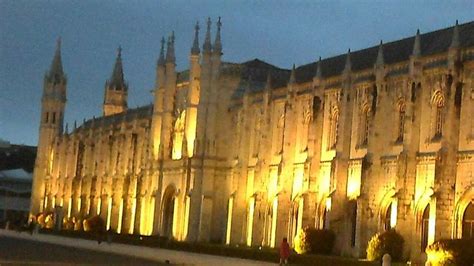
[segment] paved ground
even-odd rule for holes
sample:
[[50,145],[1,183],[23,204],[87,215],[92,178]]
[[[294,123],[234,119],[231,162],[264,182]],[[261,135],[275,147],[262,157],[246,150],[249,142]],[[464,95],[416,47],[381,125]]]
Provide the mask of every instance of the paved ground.
[[[120,256],[128,260],[129,264],[125,263],[116,263],[106,260],[102,262],[98,261],[83,265],[99,264],[108,265],[164,265],[157,263],[162,263],[168,260],[171,264],[178,265],[200,265],[211,266],[215,265],[222,266],[238,266],[243,265],[247,266],[256,265],[276,265],[271,263],[237,258],[226,257],[195,253],[172,250],[139,246],[128,245],[116,243],[109,244],[105,243],[98,245],[96,241],[41,234],[30,235],[29,233],[19,233],[0,229],[0,239],[5,238],[9,240],[13,238],[19,241],[34,241],[37,243],[29,243],[34,247],[40,247],[46,244],[52,244],[57,245],[68,250],[57,251],[58,254],[48,251],[49,249],[36,250],[32,251],[47,258],[52,257],[56,257],[61,258],[62,253],[71,253],[72,258],[81,258],[82,261],[78,261],[77,263],[85,262],[82,258],[92,252],[90,254],[103,252],[109,254],[100,254],[90,255],[93,257],[102,255],[107,258]],[[7,260],[3,258],[3,254],[11,254],[8,250],[4,252],[4,246],[0,243],[0,266],[8,265]],[[18,253],[17,257],[24,258],[21,262],[25,261],[28,257],[30,248],[22,252],[20,248],[16,248]],[[12,264],[15,265],[82,265],[80,264],[68,264],[67,261],[63,260],[56,264]],[[83,250],[83,255],[73,253],[73,250]],[[134,257],[140,258],[140,261],[133,258]],[[84,252],[83,248],[89,250]]]
[[115,254],[106,253],[89,250],[38,242],[25,239],[9,237],[0,235],[0,266],[11,265],[142,265],[146,266],[150,265],[165,265],[165,264],[139,258],[123,256]]

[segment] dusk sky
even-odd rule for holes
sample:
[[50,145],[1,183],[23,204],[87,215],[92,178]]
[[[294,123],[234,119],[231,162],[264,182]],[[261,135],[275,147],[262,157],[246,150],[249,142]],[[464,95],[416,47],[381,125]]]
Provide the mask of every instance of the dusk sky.
[[[324,58],[344,53],[349,49],[356,50],[377,45],[381,39],[386,42],[414,35],[418,27],[422,33],[452,26],[458,18],[462,24],[474,19],[474,5],[473,1],[358,1],[131,1],[10,1],[0,0],[0,138],[16,144],[37,145],[40,107],[44,73],[49,69],[58,37],[62,37],[62,56],[64,69],[68,77],[67,99],[65,122],[71,126],[74,122],[101,115],[105,81],[110,77],[115,59],[117,46],[121,45],[125,76],[129,84],[129,108],[151,103],[152,99],[151,91],[154,85],[156,61],[159,53],[161,36],[167,36],[173,29],[176,34],[176,54],[178,71],[188,68],[188,58],[193,36],[194,23],[199,20],[202,29],[208,15],[215,22],[218,16],[222,16],[223,61],[242,62],[257,58],[283,68],[290,68],[292,64],[301,65],[313,62],[320,56]],[[201,46],[205,31],[201,30],[200,41]],[[213,37],[216,29],[214,24],[212,31]]]

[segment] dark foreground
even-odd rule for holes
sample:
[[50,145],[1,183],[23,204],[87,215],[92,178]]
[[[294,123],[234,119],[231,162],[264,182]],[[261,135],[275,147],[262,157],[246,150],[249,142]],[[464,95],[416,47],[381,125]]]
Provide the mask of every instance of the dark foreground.
[[[141,265],[147,266],[156,265],[166,265],[161,263],[143,259],[93,251],[39,242],[25,240],[0,236],[0,266],[13,265]],[[105,242],[101,245],[107,245]]]

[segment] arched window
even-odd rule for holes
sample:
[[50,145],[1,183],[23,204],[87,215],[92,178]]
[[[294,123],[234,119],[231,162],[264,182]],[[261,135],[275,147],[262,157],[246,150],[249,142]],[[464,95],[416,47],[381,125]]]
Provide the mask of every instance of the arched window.
[[339,109],[336,107],[334,107],[330,115],[330,122],[329,135],[328,146],[330,149],[334,149],[337,143],[338,131],[339,113]]
[[360,120],[359,129],[359,146],[366,146],[368,143],[368,139],[370,127],[370,109],[366,104],[361,110]]
[[396,142],[399,143],[403,142],[403,139],[405,124],[406,106],[404,101],[400,101],[399,103],[398,110],[398,127],[397,138]]
[[384,218],[384,228],[386,231],[391,229],[392,228],[391,221],[392,204],[389,204],[391,205],[387,208]]
[[172,155],[172,159],[177,160],[182,158],[182,149],[184,137],[185,118],[186,114],[185,111],[182,111],[179,116],[176,120],[174,126],[173,138]]
[[474,204],[470,202],[464,212],[463,218],[462,229],[462,238],[474,238]]
[[427,205],[423,213],[422,219],[421,222],[421,251],[424,252],[428,244],[429,230],[429,219],[430,205]]
[[438,139],[442,137],[442,134],[444,122],[443,112],[444,106],[444,97],[441,92],[437,91],[433,96],[432,101],[433,108],[435,108],[434,113],[434,139]]

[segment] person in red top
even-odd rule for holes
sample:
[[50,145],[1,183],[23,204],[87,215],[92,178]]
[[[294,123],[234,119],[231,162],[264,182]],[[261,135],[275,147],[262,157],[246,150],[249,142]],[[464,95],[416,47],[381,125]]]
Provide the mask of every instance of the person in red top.
[[287,241],[287,238],[285,237],[282,242],[280,246],[280,265],[288,265],[288,260],[290,253],[290,249],[289,245]]

